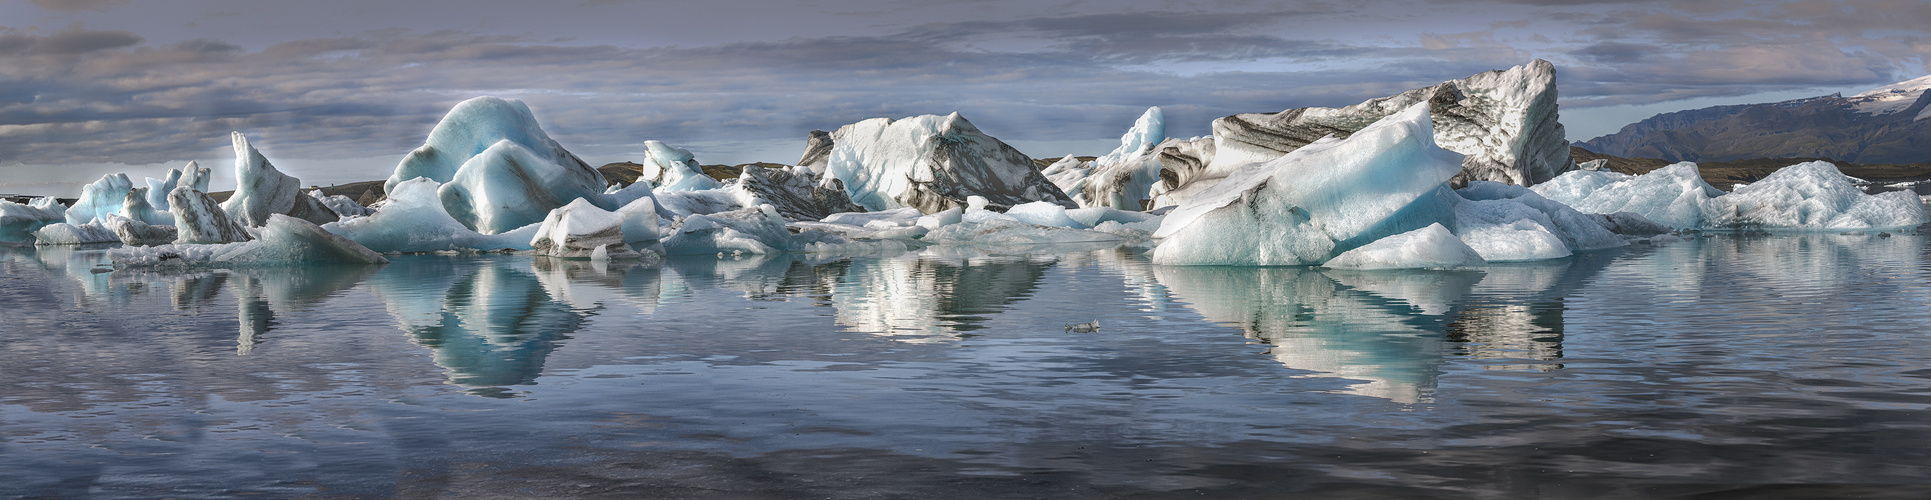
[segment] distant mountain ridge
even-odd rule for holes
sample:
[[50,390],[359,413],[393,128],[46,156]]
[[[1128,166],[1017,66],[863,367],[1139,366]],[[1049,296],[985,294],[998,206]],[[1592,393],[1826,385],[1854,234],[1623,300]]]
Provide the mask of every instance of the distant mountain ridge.
[[1660,114],[1627,126],[1615,133],[1576,143],[1592,151],[1621,157],[1656,158],[1671,161],[1729,161],[1754,158],[1820,157],[1858,163],[1910,163],[1931,162],[1931,91],[1931,75],[1846,97],[1839,94],[1771,103],[1720,106]]

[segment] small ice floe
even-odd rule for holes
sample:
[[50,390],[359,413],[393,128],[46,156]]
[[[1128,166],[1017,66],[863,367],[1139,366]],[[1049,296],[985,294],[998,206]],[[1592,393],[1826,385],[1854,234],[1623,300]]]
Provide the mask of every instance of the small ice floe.
[[1100,329],[1099,323],[1096,319],[1090,322],[1078,324],[1069,324],[1065,326],[1065,331],[1086,333],[1095,332]]

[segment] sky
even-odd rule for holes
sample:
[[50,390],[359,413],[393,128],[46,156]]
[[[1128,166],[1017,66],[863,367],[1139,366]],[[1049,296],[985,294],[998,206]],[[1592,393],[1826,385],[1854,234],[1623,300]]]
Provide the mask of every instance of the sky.
[[1917,0],[1751,1],[1542,0],[1273,2],[1075,1],[716,0],[701,2],[598,0],[549,2],[487,0],[282,2],[267,0],[0,0],[0,193],[71,196],[105,173],[157,177],[192,160],[215,171],[214,190],[234,185],[229,131],[241,131],[282,170],[314,186],[386,178],[454,103],[484,95],[524,100],[550,135],[592,164],[640,159],[646,139],[691,149],[701,163],[796,162],[808,133],[871,118],[959,112],[981,129],[1035,157],[1105,154],[1147,106],[1163,107],[1170,137],[1205,136],[1214,117],[1313,106],[1340,106],[1543,58],[1557,65],[1562,120],[1571,140],[1587,140],[1660,112],[1860,91],[1931,73],[1931,12]]

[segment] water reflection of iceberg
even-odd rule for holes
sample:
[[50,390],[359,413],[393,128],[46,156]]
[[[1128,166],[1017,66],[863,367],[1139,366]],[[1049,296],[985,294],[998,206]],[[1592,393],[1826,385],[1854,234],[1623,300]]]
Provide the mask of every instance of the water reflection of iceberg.
[[1058,259],[1048,256],[985,256],[949,259],[912,256],[856,260],[838,264],[842,271],[829,287],[829,300],[836,311],[835,322],[850,329],[911,342],[931,342],[947,340],[983,328],[986,320],[1015,301],[1030,295],[1046,272]]
[[1433,288],[1465,290],[1481,277],[1479,273],[1460,272],[1386,273],[1353,276],[1357,281],[1370,282],[1384,290],[1431,290],[1417,298],[1384,297],[1342,284],[1319,271],[1303,267],[1252,268],[1155,266],[1154,275],[1176,298],[1210,321],[1241,328],[1247,336],[1273,346],[1268,353],[1289,368],[1317,372],[1311,376],[1361,380],[1342,392],[1411,403],[1429,401],[1435,387],[1444,348],[1442,328],[1448,321],[1447,310],[1426,312],[1446,294]]
[[433,351],[435,363],[447,370],[450,383],[475,389],[472,394],[495,396],[508,394],[502,387],[532,384],[541,373],[546,359],[562,340],[585,325],[585,317],[554,298],[536,276],[504,265],[525,260],[424,258],[400,259],[369,280],[369,286],[384,301],[400,327],[415,343]]

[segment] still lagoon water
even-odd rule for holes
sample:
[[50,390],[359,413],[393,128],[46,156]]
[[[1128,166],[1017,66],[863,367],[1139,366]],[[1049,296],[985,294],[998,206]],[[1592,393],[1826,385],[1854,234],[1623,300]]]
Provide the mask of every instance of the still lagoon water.
[[[1058,247],[1011,255],[928,252],[860,258],[678,259],[647,267],[504,255],[402,256],[385,266],[173,271],[113,270],[102,249],[0,247],[0,496],[76,497],[1051,497],[1580,497],[1927,495],[1931,485],[1931,242],[1912,234],[1719,235],[1476,271],[1347,272],[1314,268],[1160,267],[1131,250]],[[1067,328],[1097,320],[1097,332]]]

